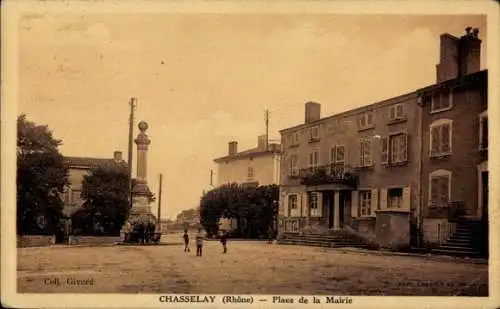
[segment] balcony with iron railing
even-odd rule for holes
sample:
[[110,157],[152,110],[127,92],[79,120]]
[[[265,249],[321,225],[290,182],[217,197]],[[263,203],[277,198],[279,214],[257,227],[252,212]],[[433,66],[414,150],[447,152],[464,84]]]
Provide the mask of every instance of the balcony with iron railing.
[[357,181],[357,177],[354,170],[351,166],[341,165],[329,164],[320,166],[306,168],[299,170],[299,177],[301,180],[301,184],[311,186],[325,184],[344,184],[355,188]]

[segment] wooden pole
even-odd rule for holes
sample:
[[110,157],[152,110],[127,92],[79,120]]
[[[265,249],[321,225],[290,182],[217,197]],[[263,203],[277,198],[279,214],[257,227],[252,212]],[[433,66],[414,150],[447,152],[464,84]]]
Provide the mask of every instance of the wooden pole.
[[133,145],[133,136],[134,116],[134,112],[137,106],[137,99],[134,97],[132,97],[129,102],[130,107],[129,124],[128,148],[128,158],[129,180],[129,195],[130,207],[132,207],[132,202],[133,204],[132,197],[132,177]]
[[162,174],[160,173],[159,185],[158,200],[158,219],[157,217],[159,227],[161,228],[161,206],[162,188]]

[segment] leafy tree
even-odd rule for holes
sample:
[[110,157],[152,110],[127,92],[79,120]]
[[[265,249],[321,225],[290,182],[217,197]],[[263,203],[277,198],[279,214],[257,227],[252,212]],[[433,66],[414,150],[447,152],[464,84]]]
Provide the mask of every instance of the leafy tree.
[[234,183],[224,185],[208,192],[203,195],[200,202],[200,212],[201,222],[209,234],[218,232],[218,223],[220,218],[229,218],[237,220],[237,235],[248,237],[257,237],[268,234],[269,230],[274,228],[274,223],[277,217],[278,211],[277,201],[279,196],[279,188],[275,185],[255,187],[240,185]]
[[26,119],[26,115],[20,115],[17,120],[17,234],[42,233],[53,233],[62,215],[63,205],[62,196],[64,189],[68,184],[68,172],[63,163],[63,158],[58,149],[62,142],[54,138],[47,125],[38,125]]
[[101,166],[93,169],[89,175],[85,175],[82,184],[81,198],[85,200],[83,207],[79,214],[84,214],[82,221],[88,226],[90,218],[93,226],[101,226],[104,234],[114,234],[119,232],[128,216],[130,207],[129,202],[128,172],[127,168],[119,165],[111,165],[107,166]]

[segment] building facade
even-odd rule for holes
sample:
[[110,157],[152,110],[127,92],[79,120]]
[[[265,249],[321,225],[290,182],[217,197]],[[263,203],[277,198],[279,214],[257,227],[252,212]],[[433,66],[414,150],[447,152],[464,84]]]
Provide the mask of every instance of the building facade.
[[69,216],[81,207],[84,202],[81,197],[82,187],[82,183],[84,176],[89,174],[93,168],[112,165],[120,165],[128,169],[127,163],[122,159],[122,152],[116,150],[112,158],[101,158],[79,157],[72,157],[64,156],[64,163],[68,170],[68,176],[69,184],[63,194],[64,208],[64,213]]
[[230,183],[249,184],[262,185],[279,184],[280,156],[281,146],[275,143],[267,145],[267,136],[263,135],[258,137],[257,147],[239,152],[237,148],[238,144],[235,140],[228,143],[228,155],[214,159],[217,166],[217,186]]
[[480,41],[475,30],[468,28],[465,36],[457,38],[447,34],[442,34],[440,62],[437,66],[437,84],[406,94],[324,118],[320,116],[321,105],[314,102],[305,103],[305,123],[281,131],[283,154],[281,165],[279,234],[329,234],[336,231],[348,232],[383,247],[398,249],[444,239],[454,232],[448,216],[436,216],[434,208],[460,208],[464,212],[461,217],[484,217],[487,207],[487,98],[486,72],[479,72]]
[[356,233],[360,233],[371,242],[377,238],[377,212],[395,213],[409,220],[411,214],[416,214],[417,208],[419,179],[418,174],[419,158],[409,155],[421,146],[417,134],[418,118],[407,116],[417,114],[419,107],[416,93],[411,93],[402,96],[325,118],[320,117],[320,104],[312,102],[305,103],[305,123],[301,125],[281,131],[283,148],[280,197],[280,208],[282,231],[286,233],[298,233],[308,230],[313,233],[324,234],[331,230],[349,229]]
[[[236,183],[246,185],[259,186],[275,184],[278,185],[280,177],[281,145],[277,143],[272,143],[268,144],[267,135],[258,136],[257,147],[238,152],[236,140],[228,143],[228,155],[217,158],[213,161],[217,164],[216,174],[217,172],[217,187],[225,184]],[[236,229],[237,225],[236,219],[221,218],[219,225],[221,230],[231,230]]]
[[488,155],[487,70],[480,71],[480,41],[477,31],[469,28],[464,36],[459,38],[446,34],[441,36],[442,52],[437,77],[437,84],[418,90],[422,108],[422,169],[423,227],[426,242],[441,243],[453,233],[456,227],[456,221],[449,218],[459,217],[482,221],[487,225],[488,211]]

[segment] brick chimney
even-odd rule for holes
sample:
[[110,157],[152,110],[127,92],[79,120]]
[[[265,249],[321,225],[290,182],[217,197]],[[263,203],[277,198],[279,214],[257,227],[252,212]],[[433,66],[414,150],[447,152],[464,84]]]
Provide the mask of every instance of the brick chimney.
[[466,30],[466,34],[460,38],[459,69],[459,75],[463,76],[474,73],[480,71],[480,59],[481,41],[478,36],[479,34],[479,29],[477,28],[468,27]]
[[446,33],[440,36],[440,62],[436,67],[437,83],[474,73],[480,71],[480,49],[481,41],[478,36],[479,30],[476,28],[468,27],[465,29],[466,34],[459,38]]
[[114,151],[113,158],[115,162],[119,162],[123,161],[122,152],[120,151]]
[[321,116],[320,113],[321,109],[321,105],[319,103],[313,102],[309,102],[305,103],[305,123],[313,122],[314,121],[319,120]]
[[257,147],[260,149],[266,149],[267,143],[267,135],[262,135],[258,136],[258,142]]
[[237,141],[232,141],[228,143],[228,155],[233,155],[237,153],[237,143],[238,145]]

